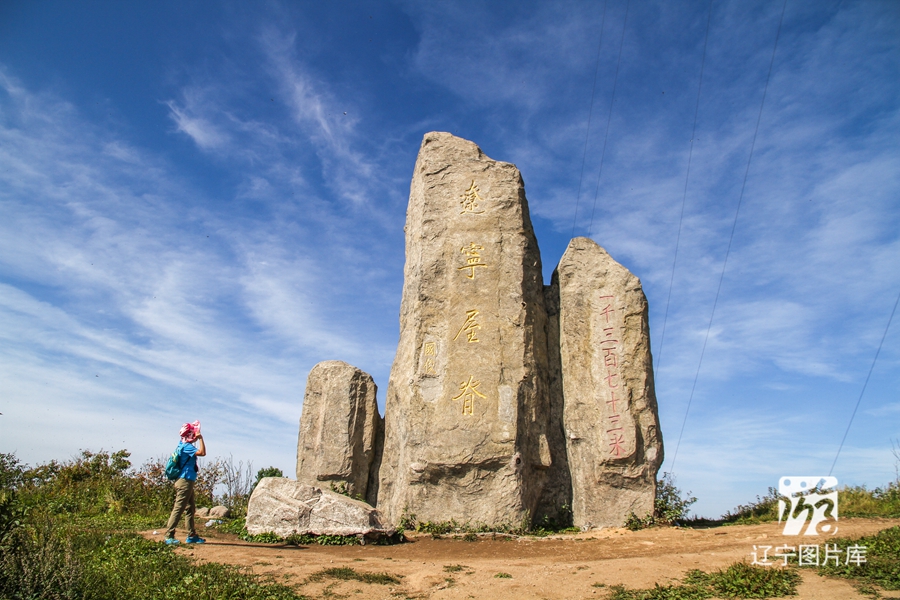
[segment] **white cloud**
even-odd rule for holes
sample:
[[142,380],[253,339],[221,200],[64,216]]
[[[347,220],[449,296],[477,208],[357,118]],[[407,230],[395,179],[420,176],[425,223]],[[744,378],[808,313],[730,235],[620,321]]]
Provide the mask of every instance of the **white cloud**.
[[[243,437],[256,431],[274,439],[295,437],[307,369],[323,358],[361,359],[383,363],[392,352],[385,345],[360,343],[360,330],[341,308],[342,297],[354,282],[334,280],[333,271],[349,261],[347,272],[354,272],[361,255],[349,248],[330,252],[342,243],[341,235],[328,240],[283,221],[226,219],[164,161],[135,148],[112,132],[88,125],[71,107],[50,95],[36,96],[7,78],[0,154],[8,168],[0,172],[0,202],[7,218],[0,224],[0,267],[7,283],[0,284],[0,326],[4,371],[4,450],[20,449],[26,460],[46,460],[74,453],[78,447],[129,447],[136,457],[158,455],[168,445],[172,420],[194,415],[210,422],[221,447],[247,450],[271,463],[294,452],[257,450]],[[278,203],[286,185],[304,185],[302,175],[282,160],[279,165],[248,170],[249,187],[235,190],[235,197],[264,198],[279,210],[295,210]],[[259,127],[261,141],[248,151],[277,153],[279,141],[265,136],[268,127]],[[229,153],[230,129],[214,143],[220,159],[233,156],[242,161],[248,153]],[[44,419],[43,433],[54,441],[39,448],[28,437]],[[146,418],[152,425],[121,432],[113,421],[135,424]],[[227,421],[228,413],[254,423],[237,429]],[[317,221],[327,220],[330,209],[319,203]],[[315,260],[321,253],[330,253],[330,269]],[[212,148],[210,138],[195,138],[201,147]],[[10,127],[10,118],[28,122],[26,127]],[[134,437],[137,430],[147,431],[148,439]],[[48,413],[68,417],[47,419]]]
[[229,138],[208,120],[195,114],[196,108],[190,96],[185,107],[180,107],[173,101],[165,102],[170,110],[170,118],[175,122],[177,130],[189,136],[202,150],[217,150],[230,142]]

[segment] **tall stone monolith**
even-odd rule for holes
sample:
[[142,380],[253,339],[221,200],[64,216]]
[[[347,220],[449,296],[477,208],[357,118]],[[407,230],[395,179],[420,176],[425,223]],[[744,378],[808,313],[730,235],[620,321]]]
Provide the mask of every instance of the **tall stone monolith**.
[[318,363],[311,371],[308,377],[301,418],[297,454],[297,481],[326,489],[332,488],[354,497],[365,499],[374,506],[378,486],[369,484],[373,469],[377,464],[383,430],[383,421],[379,414],[376,399],[377,389],[371,376],[357,368],[341,361],[330,360]]
[[654,386],[648,322],[648,305],[639,279],[590,239],[576,237],[570,243],[553,276],[552,286],[559,299],[559,341],[564,403],[563,416],[572,486],[574,523],[580,527],[621,526],[632,512],[641,517],[653,511],[657,473],[663,459],[663,453]]
[[552,458],[548,441],[546,313],[543,300],[541,262],[519,171],[511,164],[491,160],[474,144],[446,133],[428,133],[423,139],[412,180],[406,223],[406,260],[400,318],[400,339],[387,391],[384,451],[377,508],[394,524],[406,513],[422,520],[514,525],[533,517]]

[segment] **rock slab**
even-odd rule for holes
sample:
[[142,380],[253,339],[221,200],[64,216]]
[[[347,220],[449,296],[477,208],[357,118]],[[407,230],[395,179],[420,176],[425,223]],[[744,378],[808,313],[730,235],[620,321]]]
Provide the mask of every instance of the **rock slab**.
[[474,143],[443,133],[425,134],[414,170],[406,221],[406,260],[400,318],[400,339],[387,391],[384,450],[377,507],[395,524],[405,513],[421,520],[493,524],[516,524],[533,517],[553,459],[547,435],[548,422],[546,312],[544,307],[541,261],[530,218],[521,175],[514,165],[489,159]]
[[376,509],[366,503],[326,490],[289,479],[273,477],[262,479],[252,493],[247,510],[246,527],[251,536],[270,532],[284,538],[294,534],[327,535],[366,535],[370,536],[393,535],[394,531]]
[[607,526],[621,527],[632,512],[642,517],[653,511],[657,473],[663,459],[663,450],[654,385],[648,321],[648,305],[639,279],[588,238],[576,238],[571,241],[554,274],[551,286],[559,299],[558,327],[564,405],[563,418],[572,488],[574,525],[584,528]]
[[308,377],[299,429],[296,472],[297,480],[310,485],[336,489],[353,497],[365,499],[374,505],[377,492],[377,479],[370,488],[370,479],[377,464],[377,455],[383,433],[383,420],[379,414],[376,399],[377,388],[371,376],[357,368],[341,361],[330,360],[318,363],[311,371]]

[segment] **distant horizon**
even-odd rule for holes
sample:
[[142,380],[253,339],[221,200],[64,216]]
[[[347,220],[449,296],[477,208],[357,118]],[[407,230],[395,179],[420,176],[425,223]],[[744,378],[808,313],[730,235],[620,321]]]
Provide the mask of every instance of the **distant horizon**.
[[588,2],[489,4],[474,3],[357,2],[341,5],[158,2],[151,5],[10,1],[0,6],[0,302],[0,449],[32,465],[89,451],[128,449],[136,464],[170,453],[181,423],[200,419],[210,454],[293,472],[306,375],[320,360],[341,359],[374,376],[381,413],[397,342],[405,244],[403,227],[413,165],[423,134],[443,130],[475,142],[487,155],[521,169],[546,283],[572,236],[589,236],[640,279],[650,306],[651,344],[667,472],[681,438],[674,470],[678,487],[699,497],[692,514],[721,515],[776,486],[780,477],[828,475],[858,399],[860,403],[833,473],[840,485],[883,486],[897,477],[893,448],[900,443],[900,316],[886,328],[900,288],[900,18],[892,2],[788,1],[778,35],[783,1],[666,3]]

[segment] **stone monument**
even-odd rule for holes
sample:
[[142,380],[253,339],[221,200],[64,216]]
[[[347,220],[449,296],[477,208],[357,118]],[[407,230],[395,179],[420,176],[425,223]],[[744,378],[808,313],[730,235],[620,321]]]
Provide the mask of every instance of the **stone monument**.
[[[406,220],[406,258],[400,317],[400,339],[388,386],[384,421],[378,414],[372,377],[339,360],[319,363],[309,375],[298,443],[297,482],[277,481],[261,485],[251,501],[248,530],[276,526],[285,531],[322,529],[330,517],[343,523],[338,529],[385,530],[407,516],[423,521],[515,526],[537,523],[562,525],[569,519],[582,528],[621,526],[632,512],[641,517],[653,512],[657,473],[663,459],[650,350],[647,302],[638,279],[589,238],[573,238],[547,286],[543,286],[541,260],[530,219],[521,175],[514,165],[491,160],[473,143],[442,132],[426,133],[415,165]],[[361,504],[318,488],[325,484],[367,501],[379,510],[367,513]]]
[[311,371],[308,377],[300,423],[296,469],[297,481],[314,486],[334,489],[349,496],[365,500],[374,506],[377,493],[377,462],[380,455],[383,432],[383,421],[378,412],[375,383],[370,375],[344,362],[332,360],[318,363]]
[[548,422],[546,315],[544,306],[541,261],[531,223],[521,175],[514,165],[489,159],[474,143],[444,133],[425,134],[414,170],[406,221],[406,260],[400,318],[400,338],[386,397],[385,440],[377,508],[394,524],[405,514],[415,514],[419,520],[482,523],[490,525],[517,524],[533,516],[552,460],[547,434]]
[[632,512],[641,517],[653,512],[656,487],[656,476],[663,459],[662,439],[659,429],[649,338],[648,305],[639,280],[591,239],[580,237],[571,241],[553,276],[551,294],[558,294],[559,351],[563,393],[563,416],[572,489],[574,524],[581,527],[621,526]]

